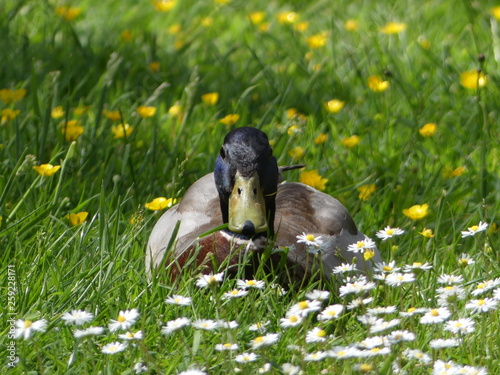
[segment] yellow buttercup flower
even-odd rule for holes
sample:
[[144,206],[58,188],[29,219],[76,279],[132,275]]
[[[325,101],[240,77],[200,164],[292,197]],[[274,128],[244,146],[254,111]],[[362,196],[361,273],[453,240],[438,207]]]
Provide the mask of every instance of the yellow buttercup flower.
[[418,220],[423,218],[428,215],[428,204],[425,204],[421,205],[415,205],[407,209],[403,209],[403,214],[413,220]]
[[296,12],[288,11],[284,11],[286,12],[282,12],[278,13],[277,18],[278,22],[281,24],[291,24],[295,23],[298,19],[298,15]]
[[446,173],[445,171],[445,177],[452,178],[461,176],[466,170],[467,169],[463,166],[460,166],[450,171],[449,169]]
[[316,144],[321,144],[325,143],[328,137],[328,135],[323,133],[319,134],[318,135],[314,140],[313,142]]
[[368,185],[363,185],[358,187],[357,189],[359,192],[359,199],[363,200],[364,201],[368,200],[371,196],[376,190],[376,185],[374,184],[366,184]]
[[265,17],[265,12],[263,11],[258,11],[250,13],[248,17],[253,24],[256,25],[262,23]]
[[431,238],[435,236],[434,235],[432,229],[423,228],[425,229],[421,230],[423,231],[418,233],[427,238]]
[[487,78],[482,71],[474,70],[461,73],[460,78],[460,84],[464,87],[468,89],[477,89],[483,87],[487,84]]
[[295,24],[294,25],[294,30],[300,32],[304,32],[308,29],[309,25],[309,23],[305,21],[301,21],[303,22],[299,22]]
[[182,105],[180,104],[175,104],[171,106],[168,111],[169,115],[173,116],[177,116],[182,115]]
[[125,138],[129,137],[133,131],[135,129],[127,123],[124,124],[119,124],[114,126],[113,125],[111,129],[114,135],[114,139]]
[[15,110],[8,108],[4,108],[6,109],[1,110],[1,125],[3,125],[8,122],[13,120],[17,117],[20,112],[20,110]]
[[500,20],[500,6],[496,6],[494,7],[490,10],[490,11],[493,16],[498,20]]
[[182,28],[181,24],[177,23],[176,23],[172,25],[167,29],[167,32],[172,35],[179,34],[181,32]]
[[160,62],[156,61],[153,61],[149,63],[149,69],[154,72],[158,72],[160,69]]
[[81,8],[76,7],[64,6],[59,6],[55,8],[55,13],[66,21],[71,21],[78,17],[81,13],[82,12]]
[[344,147],[351,148],[355,147],[360,141],[360,137],[356,135],[355,135],[350,136],[350,137],[342,139],[341,142]]
[[156,107],[152,106],[146,106],[142,105],[137,108],[137,111],[142,118],[148,118],[154,116],[156,112]]
[[118,111],[113,111],[104,109],[102,112],[104,116],[112,121],[120,121],[121,119],[121,113]]
[[427,123],[429,124],[425,124],[422,128],[419,129],[420,136],[421,135],[424,137],[430,137],[435,134],[435,133],[437,129],[437,124],[433,123]]
[[121,40],[126,43],[131,42],[133,38],[133,35],[131,31],[129,30],[123,30],[120,35]]
[[61,131],[67,141],[72,142],[77,140],[84,132],[84,127],[80,125],[80,122],[76,120],[71,120],[66,123],[61,124]]
[[310,171],[302,171],[300,177],[300,182],[307,185],[319,190],[325,190],[328,179],[324,178],[319,175],[317,170],[312,170]]
[[297,160],[303,157],[305,153],[305,151],[303,147],[297,146],[289,151],[288,154],[290,156],[294,159]]
[[85,222],[88,215],[88,212],[81,212],[77,213],[71,213],[67,215],[66,216],[72,226],[75,226],[81,224]]
[[9,89],[0,89],[0,100],[7,104],[14,102],[19,101],[24,98],[28,90],[24,89],[13,90]]
[[153,3],[155,10],[162,12],[167,12],[169,11],[175,6],[176,2],[175,0],[154,0]]
[[172,207],[173,205],[177,203],[177,199],[171,198],[160,197],[152,200],[152,201],[145,204],[145,208],[151,210],[156,211],[161,210]]
[[381,77],[377,75],[373,75],[368,78],[367,82],[368,86],[372,91],[377,92],[382,92],[388,89],[390,84],[389,81],[384,81]]
[[311,36],[306,39],[307,45],[308,43],[309,48],[314,49],[316,49],[321,48],[325,46],[327,42],[327,38],[328,34],[326,32],[322,32]]
[[90,106],[81,105],[81,106],[76,107],[73,111],[73,112],[76,116],[80,116],[86,113],[90,108]]
[[51,112],[51,116],[52,118],[57,119],[63,117],[65,114],[64,108],[61,106],[56,106],[58,107],[53,108]]
[[351,32],[359,30],[358,29],[358,25],[357,21],[350,19],[351,20],[347,20],[344,24],[344,26],[347,31],[351,31]]
[[407,28],[407,24],[398,22],[390,22],[383,26],[379,31],[385,34],[395,34],[399,33],[403,31]]
[[337,113],[344,107],[345,103],[344,101],[336,100],[338,99],[334,99],[324,103],[324,106],[326,110],[330,113]]
[[364,253],[363,254],[364,260],[367,261],[373,258],[375,254],[375,251],[371,249],[366,249]]
[[34,166],[33,168],[38,174],[42,176],[47,177],[54,175],[61,167],[60,165],[55,166],[51,164],[43,164],[39,166]]
[[240,116],[239,114],[228,114],[223,118],[219,120],[219,122],[225,125],[229,126],[233,125],[239,120]]
[[216,105],[219,99],[219,94],[216,92],[210,92],[212,93],[207,93],[201,96],[203,102],[208,105],[212,105],[210,106]]

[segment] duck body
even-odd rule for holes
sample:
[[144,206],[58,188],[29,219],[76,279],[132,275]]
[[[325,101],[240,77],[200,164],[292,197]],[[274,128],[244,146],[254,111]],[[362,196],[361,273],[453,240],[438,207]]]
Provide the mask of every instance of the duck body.
[[[348,246],[365,239],[364,234],[359,231],[347,209],[336,199],[309,186],[299,183],[278,183],[280,171],[269,150],[267,136],[259,130],[252,128],[239,128],[233,131],[240,137],[227,137],[216,163],[215,172],[206,175],[194,183],[187,191],[179,204],[169,209],[157,222],[150,236],[146,253],[146,268],[148,272],[160,266],[166,267],[174,277],[182,272],[186,267],[201,266],[205,273],[214,272],[221,266],[235,270],[245,256],[259,257],[267,246],[287,251],[286,260],[287,273],[296,281],[318,273],[330,279],[333,268],[342,264],[355,262],[359,271],[365,272],[370,269],[372,263],[381,261],[377,248],[371,261],[364,261],[363,254],[347,251]],[[311,247],[296,237],[307,233],[322,242],[316,255],[311,253]],[[246,159],[242,168],[231,160],[224,164],[222,159],[238,158]],[[277,252],[270,261],[281,259]],[[226,224],[228,228],[212,231]]]

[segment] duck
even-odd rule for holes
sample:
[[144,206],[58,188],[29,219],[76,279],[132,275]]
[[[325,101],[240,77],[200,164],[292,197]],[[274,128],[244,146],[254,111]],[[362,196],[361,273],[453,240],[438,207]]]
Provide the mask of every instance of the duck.
[[[266,134],[257,128],[245,126],[231,130],[225,137],[214,167],[214,171],[203,176],[188,188],[178,204],[168,209],[156,223],[150,235],[146,250],[145,266],[148,274],[161,267],[165,267],[171,276],[175,278],[193,267],[205,274],[214,273],[221,269],[236,275],[239,266],[245,262],[253,264],[249,272],[255,272],[255,263],[261,261],[266,248],[271,248],[271,254],[268,258],[272,269],[285,274],[289,282],[318,277],[331,280],[334,267],[355,263],[356,270],[361,273],[370,273],[374,264],[381,262],[381,257],[377,247],[372,248],[372,259],[366,260],[362,253],[348,250],[349,246],[361,243],[368,238],[358,230],[348,210],[335,198],[302,183],[284,181],[283,174],[289,170],[304,167],[304,165],[279,167]],[[285,264],[280,270],[276,263]]]

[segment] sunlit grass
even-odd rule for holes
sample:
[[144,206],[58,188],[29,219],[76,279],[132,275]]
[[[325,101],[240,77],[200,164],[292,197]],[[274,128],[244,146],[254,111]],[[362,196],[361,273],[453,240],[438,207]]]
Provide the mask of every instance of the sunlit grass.
[[[409,1],[339,4],[325,1],[286,3],[279,1],[166,1],[141,3],[120,1],[66,3],[6,0],[0,16],[2,60],[0,64],[0,211],[1,287],[2,351],[19,358],[10,373],[134,373],[143,369],[152,373],[177,373],[194,368],[207,373],[293,373],[391,373],[425,374],[449,367],[447,373],[494,374],[498,367],[499,235],[500,169],[498,110],[500,103],[498,86],[499,40],[496,13],[484,4]],[[144,266],[145,245],[156,219],[197,179],[211,171],[225,133],[244,124],[259,127],[268,134],[280,164],[305,163],[307,169],[287,172],[286,180],[307,182],[339,199],[348,208],[359,228],[377,243],[385,263],[371,280],[354,280],[341,273],[337,284],[313,280],[283,293],[272,274],[259,270],[255,276],[265,288],[238,288],[237,279],[226,278],[203,289],[195,285],[200,271],[188,269],[174,282],[160,269],[148,280]],[[137,309],[139,314],[127,329],[109,330],[111,320],[119,321],[120,311]],[[92,321],[76,327],[61,318],[74,309],[94,314]],[[387,227],[403,229],[403,234],[384,239],[376,234]],[[192,298],[188,305],[164,302],[172,296]],[[163,328],[180,318],[186,326],[170,331]],[[75,338],[86,334],[89,327],[102,327],[101,334]],[[332,292],[324,301],[319,293],[306,297],[314,289]],[[9,338],[17,326],[27,340]],[[7,372],[11,358],[1,358],[1,373]]]

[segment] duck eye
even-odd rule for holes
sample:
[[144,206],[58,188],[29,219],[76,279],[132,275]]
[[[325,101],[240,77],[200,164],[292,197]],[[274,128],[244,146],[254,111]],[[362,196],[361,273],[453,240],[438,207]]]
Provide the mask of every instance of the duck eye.
[[226,157],[224,148],[222,147],[220,150],[220,155],[222,159],[226,159],[224,158]]
[[241,195],[242,191],[241,188],[239,188],[237,189],[238,195]]
[[256,197],[257,193],[257,189],[255,187],[253,190],[253,193]]

